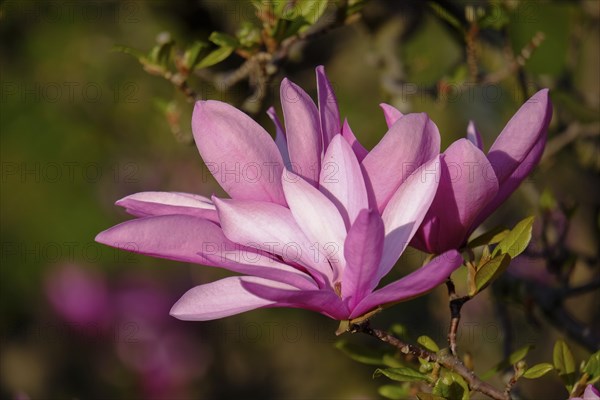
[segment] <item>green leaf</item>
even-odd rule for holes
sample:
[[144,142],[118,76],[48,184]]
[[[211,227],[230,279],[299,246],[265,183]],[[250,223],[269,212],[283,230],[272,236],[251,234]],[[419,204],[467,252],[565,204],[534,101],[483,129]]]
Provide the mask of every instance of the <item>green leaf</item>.
[[590,381],[600,377],[600,350],[590,356],[584,368],[583,367],[583,372],[587,373],[590,377]]
[[429,393],[420,392],[416,394],[416,395],[419,400],[446,400],[445,398],[440,396]]
[[174,45],[174,41],[167,41],[154,46],[151,50],[149,54],[148,58],[151,63],[165,67],[169,64],[171,60],[172,50]]
[[389,329],[390,332],[397,337],[401,339],[407,339],[408,334],[408,330],[407,329],[404,325],[398,323],[394,323]]
[[569,392],[571,391],[576,381],[576,370],[575,361],[571,350],[567,344],[561,339],[556,341],[553,352],[553,358],[554,366]]
[[508,362],[509,365],[513,365],[524,359],[527,355],[530,350],[534,348],[534,346],[532,345],[527,345],[518,349],[509,355]]
[[541,363],[533,366],[529,368],[523,373],[522,377],[528,379],[535,379],[540,377],[553,370],[554,370],[554,368],[552,364],[546,363]]
[[252,23],[244,20],[239,30],[235,33],[241,45],[245,47],[252,47],[259,44],[261,41],[261,37],[260,30]]
[[406,382],[419,381],[428,381],[430,377],[413,369],[405,367],[399,368],[378,369],[374,371],[373,378],[379,377],[383,375],[394,381]]
[[410,396],[409,389],[410,388],[403,386],[389,385],[385,385],[378,388],[378,391],[381,396],[394,400],[402,400],[406,399]]
[[320,18],[326,10],[328,5],[328,1],[302,0],[297,2],[296,6],[299,10],[299,14],[303,17],[308,24],[315,24]]
[[335,347],[342,352],[352,359],[356,361],[364,364],[381,366],[382,365],[386,365],[383,358],[386,353],[382,350],[375,349],[368,347],[364,346],[353,343],[350,343],[344,340],[341,340],[335,343]]
[[501,241],[501,240],[511,231],[500,226],[497,226],[491,230],[482,234],[468,242],[467,247],[472,248],[480,247],[481,246],[491,244],[495,244]]
[[196,41],[188,48],[186,50],[183,56],[183,65],[189,70],[193,70],[197,63],[200,61],[201,57],[202,50],[204,50],[208,45],[206,42]]
[[230,47],[221,47],[215,50],[210,53],[197,64],[196,68],[204,68],[212,66],[222,61],[231,55],[234,49]]
[[216,31],[211,33],[209,37],[209,41],[221,47],[228,47],[235,48],[239,46],[239,42],[237,38],[228,34]]
[[509,355],[509,357],[499,363],[494,367],[482,375],[482,379],[487,379],[499,372],[515,364],[524,359],[530,350],[535,347],[532,345],[527,345],[518,349]]
[[475,276],[475,292],[471,289],[468,294],[472,296],[481,291],[506,270],[509,265],[512,257],[506,253],[485,261],[482,265],[478,266]]
[[450,372],[446,372],[436,383],[432,391],[433,394],[437,395],[449,400],[469,400],[470,396],[468,385],[460,375]]
[[527,217],[518,223],[497,245],[492,254],[493,257],[499,254],[509,254],[513,259],[525,250],[531,239],[534,217]]
[[117,45],[113,46],[112,51],[116,52],[120,52],[126,54],[132,55],[133,56],[141,62],[141,59],[145,59],[146,55],[141,51],[127,46],[120,45]]
[[439,350],[439,348],[435,341],[429,337],[425,335],[418,337],[417,341],[420,345],[430,351],[437,353]]

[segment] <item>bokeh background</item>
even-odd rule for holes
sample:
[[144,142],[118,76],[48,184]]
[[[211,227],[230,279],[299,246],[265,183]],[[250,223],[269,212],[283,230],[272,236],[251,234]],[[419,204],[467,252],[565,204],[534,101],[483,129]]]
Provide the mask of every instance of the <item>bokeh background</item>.
[[[260,310],[214,322],[198,323],[176,321],[167,314],[170,307],[187,288],[228,275],[220,270],[133,255],[96,244],[93,239],[98,232],[130,217],[112,203],[127,194],[150,190],[170,190],[205,194],[222,193],[208,173],[194,146],[188,144],[191,106],[170,83],[144,72],[135,58],[111,50],[117,44],[148,50],[162,31],[183,44],[206,38],[214,30],[234,33],[243,21],[252,19],[252,7],[245,1],[22,1],[0,2],[1,260],[0,293],[0,397],[8,399],[378,399],[377,387],[385,382],[372,378],[373,367],[355,363],[334,347],[336,322],[303,310]],[[278,83],[286,75],[315,96],[314,66],[324,64],[336,90],[341,111],[364,146],[371,149],[387,130],[378,103],[387,101],[405,111],[426,111],[441,130],[443,147],[465,134],[468,120],[476,121],[488,148],[509,118],[529,95],[542,86],[551,88],[555,112],[549,135],[549,152],[535,174],[487,224],[501,223],[510,226],[526,216],[562,207],[570,212],[557,215],[568,230],[557,246],[573,255],[566,264],[572,284],[598,279],[600,63],[600,1],[371,1],[364,6],[361,19],[293,50],[272,84],[256,118],[273,133],[263,110],[278,101]],[[493,295],[492,290],[466,306],[459,345],[472,353],[478,371],[485,371],[503,358],[508,338],[511,349],[536,342],[530,362],[550,361],[553,340],[566,335],[517,294]],[[404,324],[413,335],[426,334],[444,344],[448,317],[445,288],[440,288],[427,296],[395,307],[374,320],[374,325]],[[468,44],[430,2],[464,16],[464,10],[482,8],[491,16]],[[567,307],[582,324],[598,333],[600,295],[594,292],[568,299]],[[519,383],[521,397],[532,399],[566,398],[555,374],[538,381]],[[525,277],[558,286],[557,277],[544,271],[544,261],[531,259],[518,265],[511,291]],[[201,97],[227,100],[239,106],[250,91],[243,82],[225,94],[199,81]],[[469,45],[476,50],[477,75],[492,79],[490,84],[474,84],[461,93],[451,89],[472,74]],[[174,135],[160,103],[175,100],[181,111],[181,133]],[[392,279],[419,265],[424,257],[413,250],[399,262]],[[227,70],[240,65],[241,59],[234,55],[216,69]],[[570,341],[579,360],[588,356],[587,348]],[[522,65],[512,68],[514,56],[523,56]],[[370,343],[369,338],[348,337],[350,341]],[[502,324],[508,313],[512,324]]]

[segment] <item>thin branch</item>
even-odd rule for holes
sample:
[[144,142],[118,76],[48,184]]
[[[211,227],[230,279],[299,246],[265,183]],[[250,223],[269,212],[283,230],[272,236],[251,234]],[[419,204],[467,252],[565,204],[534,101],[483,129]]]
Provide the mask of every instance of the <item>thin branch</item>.
[[554,156],[565,147],[580,137],[589,137],[598,136],[600,132],[600,123],[591,123],[586,125],[582,125],[578,122],[574,122],[569,124],[566,130],[562,133],[556,136],[548,142],[540,163],[543,164]]
[[470,296],[458,297],[456,293],[454,284],[452,280],[448,279],[446,282],[449,298],[449,305],[451,317],[450,327],[447,338],[452,356],[457,356],[457,342],[456,344],[458,330],[461,317],[461,309],[464,304],[472,298]]
[[456,357],[447,352],[441,351],[437,353],[433,353],[418,346],[407,343],[396,337],[384,331],[376,329],[370,327],[368,320],[364,323],[360,324],[356,324],[351,327],[351,332],[361,332],[369,335],[389,344],[397,349],[404,354],[410,355],[440,364],[443,367],[456,373],[465,379],[472,391],[476,391],[486,395],[495,400],[510,400],[510,393],[505,393],[480,379],[470,370]]
[[600,278],[593,281],[583,285],[574,287],[570,287],[564,290],[563,297],[569,297],[584,294],[597,289],[600,288]]

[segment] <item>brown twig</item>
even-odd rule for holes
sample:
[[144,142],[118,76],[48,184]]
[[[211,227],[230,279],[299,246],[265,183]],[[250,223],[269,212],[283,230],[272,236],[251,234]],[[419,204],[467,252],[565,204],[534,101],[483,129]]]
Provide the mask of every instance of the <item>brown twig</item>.
[[464,304],[472,298],[469,296],[459,297],[456,293],[454,284],[452,280],[449,278],[446,282],[449,298],[449,304],[451,319],[450,326],[447,338],[452,356],[457,356],[457,342],[456,344],[458,330],[461,317],[461,309]]
[[504,393],[498,389],[480,379],[470,370],[455,356],[443,350],[437,353],[433,353],[418,346],[407,343],[396,337],[382,330],[371,328],[368,321],[361,324],[356,324],[351,327],[351,332],[361,332],[369,335],[389,344],[397,349],[404,354],[407,354],[439,364],[445,368],[456,373],[465,379],[472,391],[476,391],[486,395],[495,400],[510,400],[510,393]]

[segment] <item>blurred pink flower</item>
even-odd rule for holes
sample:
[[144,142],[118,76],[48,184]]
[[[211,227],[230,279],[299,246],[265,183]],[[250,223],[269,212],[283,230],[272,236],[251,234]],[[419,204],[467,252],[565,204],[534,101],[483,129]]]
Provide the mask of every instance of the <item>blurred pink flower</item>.
[[310,309],[339,320],[357,318],[380,306],[409,299],[427,292],[446,280],[463,260],[455,249],[441,255],[422,268],[380,289],[376,289],[380,281],[391,269],[405,249],[422,221],[436,193],[440,175],[439,149],[440,139],[437,127],[425,114],[409,114],[398,119],[400,113],[390,106],[382,105],[388,123],[397,118],[380,143],[369,153],[358,143],[347,123],[341,124],[337,102],[322,67],[317,69],[318,107],[302,89],[285,78],[280,86],[285,129],[271,108],[268,113],[277,129],[276,141],[250,117],[228,104],[216,101],[199,101],[195,106],[192,124],[196,145],[209,170],[232,199],[207,198],[183,193],[144,192],[117,201],[132,214],[141,218],[126,222],[100,233],[95,240],[105,244],[148,255],[224,268],[246,275],[227,278],[191,289],[172,307],[171,314],[185,320],[211,320],[258,308],[273,307],[293,307]]
[[46,294],[55,310],[68,322],[82,327],[97,328],[105,325],[110,317],[109,300],[106,285],[102,276],[89,269],[84,269],[72,264],[67,264],[54,269],[47,276],[45,284]]
[[103,276],[81,266],[71,264],[57,268],[49,273],[46,284],[46,293],[58,314],[74,327],[77,332],[92,336],[98,346],[109,345],[109,352],[114,352],[125,366],[135,373],[139,380],[145,398],[170,398],[177,393],[184,397],[191,381],[204,374],[212,362],[212,355],[209,349],[166,316],[172,303],[172,297],[161,284],[150,279],[133,276],[127,278],[119,277],[110,288]]
[[469,124],[467,138],[456,141],[441,155],[441,179],[436,197],[411,245],[421,250],[436,254],[452,249],[458,249],[462,247],[472,232],[513,193],[520,184],[530,173],[540,160],[545,146],[547,130],[552,114],[552,108],[547,89],[543,89],[530,98],[517,112],[508,123],[491,147],[487,155],[483,151],[483,142],[473,122]]

